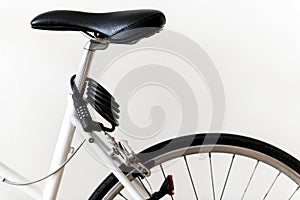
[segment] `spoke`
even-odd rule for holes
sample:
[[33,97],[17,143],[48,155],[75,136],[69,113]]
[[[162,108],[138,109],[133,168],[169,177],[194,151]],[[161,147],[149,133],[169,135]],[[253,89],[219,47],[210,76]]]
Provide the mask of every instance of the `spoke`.
[[300,186],[298,186],[292,194],[288,200],[291,200],[298,190],[299,190]]
[[252,180],[257,169],[259,162],[259,160],[257,160],[257,162],[253,170],[249,180],[245,189],[242,197],[241,200],[243,200],[249,187]]
[[279,172],[272,183],[264,197],[263,200],[265,200],[268,195],[273,187],[279,176],[280,176],[281,172],[279,170]]
[[228,180],[232,167],[235,156],[235,154],[233,154],[230,165],[226,178],[222,191],[221,195],[220,200],[222,200],[224,193]]
[[212,163],[211,157],[211,153],[209,153],[209,159],[210,167],[211,181],[213,193],[213,200],[215,200],[216,199],[215,194],[214,180],[213,176]]
[[[140,177],[138,177],[139,182],[140,182],[144,189],[147,193],[150,198],[151,196],[151,194],[145,186]],[[148,180],[147,182],[149,183]]]
[[187,168],[190,179],[194,192],[195,196],[197,200],[199,199],[197,194],[193,180],[191,174],[189,166],[185,155],[184,157],[185,163]]
[[163,168],[161,164],[160,163],[160,168],[165,179],[166,179],[166,176]]
[[119,195],[126,200],[129,200],[120,192],[119,191]]
[[147,183],[149,187],[151,195],[153,192],[153,188],[149,181],[148,181],[147,177],[144,177],[144,178]]

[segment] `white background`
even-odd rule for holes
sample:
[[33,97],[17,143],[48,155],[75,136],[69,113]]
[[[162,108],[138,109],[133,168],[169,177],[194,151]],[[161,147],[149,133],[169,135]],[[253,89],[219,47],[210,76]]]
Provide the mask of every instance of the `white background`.
[[[286,1],[282,0],[262,0],[242,1],[237,0],[219,1],[197,0],[183,1],[176,0],[154,1],[143,0],[121,1],[94,1],[90,0],[82,1],[39,1],[33,0],[21,2],[2,0],[0,11],[0,55],[1,59],[0,68],[1,113],[0,118],[1,127],[0,136],[0,160],[15,169],[26,177],[33,179],[46,174],[48,169],[66,103],[69,77],[76,71],[81,55],[82,47],[86,40],[81,34],[66,32],[51,32],[32,30],[29,24],[32,18],[43,12],[56,9],[68,9],[98,12],[143,8],[151,8],[158,9],[164,12],[167,18],[166,28],[186,35],[204,48],[215,64],[223,81],[226,97],[226,120],[224,126],[224,131],[238,133],[267,141],[284,149],[300,159],[299,139],[300,135],[299,121],[300,114],[300,2],[295,0]],[[95,162],[85,151],[81,151],[67,168],[62,185],[62,190],[59,195],[59,199],[86,199],[104,175],[108,174],[107,169]],[[0,199],[25,199],[23,194],[11,187],[0,185]]]

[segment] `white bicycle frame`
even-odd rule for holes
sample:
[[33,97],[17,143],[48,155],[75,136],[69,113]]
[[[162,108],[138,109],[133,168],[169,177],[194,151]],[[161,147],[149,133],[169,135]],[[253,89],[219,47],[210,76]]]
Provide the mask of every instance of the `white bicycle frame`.
[[[58,137],[56,146],[49,171],[51,173],[63,165],[69,155],[74,134],[76,128],[81,130],[79,132],[83,133],[81,125],[74,110],[73,101],[70,93],[68,100],[68,102],[63,121]],[[111,149],[108,145],[93,133],[84,133],[83,136],[95,152],[98,157],[102,160],[110,167],[111,171],[118,179],[127,190],[132,197],[137,200],[141,200],[143,199],[141,187],[135,186],[131,183],[124,173],[120,170],[118,160],[113,159]],[[19,189],[31,197],[32,199],[55,200],[57,196],[59,189],[64,169],[62,169],[50,177],[46,181],[45,188],[42,190],[35,185],[31,185],[19,187],[17,188]],[[84,48],[82,59],[76,76],[75,83],[79,90],[81,91],[90,68],[94,52],[97,50],[105,50],[108,46],[108,42],[101,40],[90,40]],[[0,162],[0,171],[2,172],[11,178],[26,182],[27,180],[16,172]]]

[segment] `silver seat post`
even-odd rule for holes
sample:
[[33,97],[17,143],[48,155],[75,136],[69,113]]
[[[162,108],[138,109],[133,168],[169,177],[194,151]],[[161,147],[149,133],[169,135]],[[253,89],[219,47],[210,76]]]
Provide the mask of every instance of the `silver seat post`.
[[[55,170],[63,164],[67,158],[70,150],[75,130],[75,126],[72,124],[71,120],[75,114],[74,108],[72,100],[69,100],[62,124],[57,141],[50,168],[49,173],[53,172]],[[92,39],[85,45],[82,57],[78,71],[76,75],[75,83],[78,88],[79,92],[83,89],[84,83],[87,77],[91,64],[94,52],[97,50],[103,50],[107,48],[109,43],[103,40],[94,40]],[[50,177],[46,182],[45,187],[43,191],[43,200],[52,200],[56,199],[61,180],[63,173],[63,169],[57,173]]]
[[109,44],[107,41],[103,40],[94,40],[92,39],[85,45],[83,54],[79,69],[76,75],[75,83],[78,88],[79,92],[81,92],[83,86],[86,78],[88,74],[90,68],[94,53],[97,50],[103,50],[107,48]]

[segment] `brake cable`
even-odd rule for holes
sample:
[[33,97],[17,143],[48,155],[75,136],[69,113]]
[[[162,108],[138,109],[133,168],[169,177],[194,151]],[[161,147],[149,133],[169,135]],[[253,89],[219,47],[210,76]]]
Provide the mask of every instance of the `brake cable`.
[[84,139],[81,143],[74,151],[69,157],[69,158],[66,159],[62,165],[51,173],[44,177],[38,179],[34,181],[26,182],[22,182],[12,181],[6,178],[2,177],[0,177],[0,178],[4,184],[5,183],[11,185],[18,186],[22,186],[31,185],[42,181],[48,178],[57,173],[64,168],[75,155],[83,145],[84,144],[86,140]]

